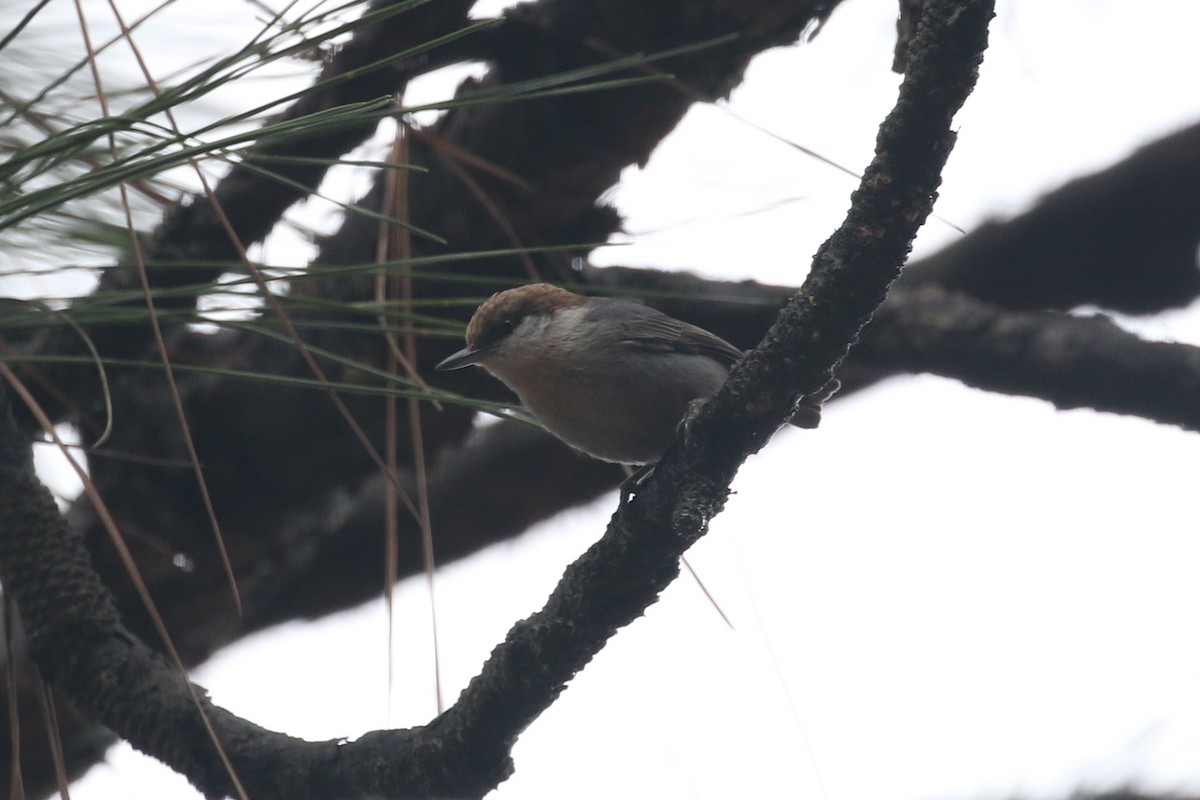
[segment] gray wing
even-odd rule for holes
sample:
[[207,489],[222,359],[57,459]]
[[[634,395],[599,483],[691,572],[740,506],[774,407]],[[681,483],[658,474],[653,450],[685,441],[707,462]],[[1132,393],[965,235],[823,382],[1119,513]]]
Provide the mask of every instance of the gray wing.
[[603,303],[603,313],[610,318],[616,318],[623,329],[622,343],[631,348],[664,352],[679,352],[707,356],[727,366],[741,358],[743,352],[723,339],[701,328],[674,318],[648,307],[622,301],[613,300]]

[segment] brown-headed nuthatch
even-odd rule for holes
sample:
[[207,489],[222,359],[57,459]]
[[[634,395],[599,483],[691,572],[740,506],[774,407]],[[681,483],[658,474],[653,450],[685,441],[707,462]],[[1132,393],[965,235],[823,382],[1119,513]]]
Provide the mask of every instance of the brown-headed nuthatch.
[[[543,282],[498,292],[479,306],[466,329],[466,347],[437,364],[439,371],[479,365],[506,384],[548,431],[573,447],[600,460],[640,466],[657,461],[673,443],[692,402],[713,395],[726,379],[730,366],[743,355],[738,348],[703,329],[639,304],[615,299],[586,297]],[[813,407],[800,409],[792,423],[812,428],[818,419],[819,403],[829,395],[824,392]]]

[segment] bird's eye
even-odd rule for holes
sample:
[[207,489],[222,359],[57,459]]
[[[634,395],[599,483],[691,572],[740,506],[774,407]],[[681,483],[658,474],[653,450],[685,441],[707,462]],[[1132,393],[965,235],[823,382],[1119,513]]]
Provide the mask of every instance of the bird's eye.
[[515,330],[517,323],[514,318],[504,318],[501,322],[499,327],[504,337],[510,334]]

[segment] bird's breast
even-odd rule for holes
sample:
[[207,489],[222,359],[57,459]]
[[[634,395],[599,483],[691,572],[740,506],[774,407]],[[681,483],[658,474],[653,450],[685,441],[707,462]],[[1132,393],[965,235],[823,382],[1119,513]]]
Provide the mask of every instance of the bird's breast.
[[575,448],[601,460],[631,464],[655,462],[675,440],[677,428],[692,400],[713,394],[728,374],[724,366],[706,356],[652,353],[632,350],[600,359],[556,359],[551,351],[528,363],[497,365],[493,373],[517,393],[528,410],[552,433]]

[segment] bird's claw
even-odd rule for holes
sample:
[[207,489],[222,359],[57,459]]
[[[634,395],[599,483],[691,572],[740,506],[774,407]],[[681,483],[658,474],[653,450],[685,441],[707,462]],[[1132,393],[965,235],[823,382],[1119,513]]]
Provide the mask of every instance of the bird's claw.
[[840,380],[833,378],[818,391],[801,397],[790,421],[792,425],[805,429],[814,429],[819,426],[823,404],[831,398],[841,387]]
[[650,475],[654,469],[655,464],[645,464],[631,472],[627,476],[618,487],[620,492],[619,505],[624,506],[637,491],[640,486]]

